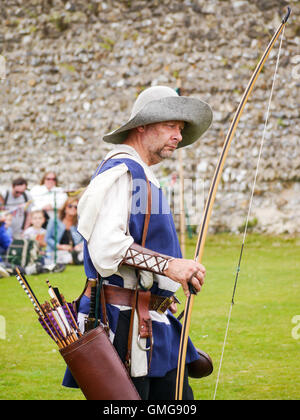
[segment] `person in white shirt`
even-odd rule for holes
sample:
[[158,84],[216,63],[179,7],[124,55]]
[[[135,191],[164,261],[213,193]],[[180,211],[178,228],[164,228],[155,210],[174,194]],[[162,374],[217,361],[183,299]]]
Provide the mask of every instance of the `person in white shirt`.
[[33,201],[31,193],[27,189],[27,180],[23,178],[18,178],[12,181],[12,188],[6,191],[3,191],[0,197],[0,202],[5,210],[12,214],[12,219],[10,227],[13,237],[16,238],[22,235],[24,229],[28,228],[31,221],[31,217],[30,213],[32,209],[32,201]]
[[[54,217],[54,210],[56,207],[57,211],[61,209],[67,199],[67,195],[62,188],[58,186],[58,181],[56,173],[51,171],[45,173],[39,185],[34,186],[30,191],[34,201],[33,206],[33,210],[43,210],[45,214],[47,220]],[[44,223],[44,228],[46,225]]]

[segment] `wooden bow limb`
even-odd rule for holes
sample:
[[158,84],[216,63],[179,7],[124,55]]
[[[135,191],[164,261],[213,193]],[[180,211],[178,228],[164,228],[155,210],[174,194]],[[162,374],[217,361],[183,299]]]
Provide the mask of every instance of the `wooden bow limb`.
[[[268,45],[259,62],[251,78],[239,104],[224,142],[223,148],[214,174],[206,203],[200,227],[195,253],[194,260],[201,263],[211,214],[217,190],[221,177],[224,165],[234,134],[243,111],[257,79],[272,49],[284,27],[290,15],[291,10],[288,6],[288,10],[281,23]],[[187,298],[184,313],[178,359],[176,385],[175,396],[175,400],[182,400],[182,395],[183,385],[187,346],[193,305],[195,294],[191,287],[191,295]]]

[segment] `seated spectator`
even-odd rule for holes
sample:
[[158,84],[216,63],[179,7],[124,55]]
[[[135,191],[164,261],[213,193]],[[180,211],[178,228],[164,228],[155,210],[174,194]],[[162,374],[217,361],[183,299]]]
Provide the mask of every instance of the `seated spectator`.
[[32,215],[33,225],[24,231],[24,238],[13,238],[9,232],[9,227],[6,226],[6,220],[9,225],[9,215],[6,215],[0,219],[0,277],[4,277],[11,276],[16,274],[16,267],[18,267],[23,273],[28,275],[55,272],[62,272],[65,268],[65,264],[51,264],[45,265],[44,258],[45,251],[43,252],[42,247],[46,248],[46,243],[44,238],[46,230],[40,227],[44,220],[44,216],[42,210]]
[[[59,217],[55,220],[54,218],[50,219],[48,223],[46,236],[47,248],[47,257],[53,262],[55,258],[55,250],[56,252],[56,262],[64,264],[83,264],[83,238],[77,231],[77,225],[78,221],[77,216],[77,210],[78,198],[69,197],[59,212]],[[55,231],[56,233],[56,239],[55,236]]]
[[36,210],[31,212],[31,226],[26,229],[23,234],[23,237],[26,239],[36,240],[39,244],[40,250],[42,250],[47,247],[45,246],[47,245],[45,239],[46,231],[47,230],[42,227],[45,222],[45,218],[44,213],[42,210]]
[[67,199],[67,195],[62,188],[58,187],[58,182],[57,177],[55,172],[52,171],[45,173],[39,185],[34,186],[30,191],[34,201],[33,210],[43,210],[46,218],[46,221],[43,226],[45,228],[49,219],[54,217],[54,212],[55,206],[57,210],[61,208]]
[[13,216],[11,213],[8,213],[4,214],[4,223],[7,231],[10,236],[13,237],[13,235],[11,227]]
[[18,237],[22,235],[23,230],[29,227],[31,219],[30,213],[32,206],[32,198],[31,194],[27,190],[27,181],[23,178],[16,178],[12,183],[12,188],[6,191],[3,191],[1,195],[2,197],[2,208],[9,211],[12,214],[11,229],[13,237]]
[[4,264],[2,264],[3,259],[2,259],[5,255],[8,248],[12,241],[12,237],[7,228],[5,224],[5,218],[4,216],[0,216],[0,277],[6,277],[10,275],[6,270]]
[[2,256],[4,256],[12,241],[12,237],[7,228],[5,224],[5,218],[4,216],[0,216],[0,261],[2,261]]

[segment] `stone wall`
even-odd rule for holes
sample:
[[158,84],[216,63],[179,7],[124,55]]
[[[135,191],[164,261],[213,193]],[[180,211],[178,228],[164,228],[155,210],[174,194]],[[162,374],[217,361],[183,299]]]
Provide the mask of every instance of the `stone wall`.
[[[185,178],[203,180],[205,196],[227,131],[236,108],[259,59],[286,10],[287,2],[272,0],[238,1],[205,0],[144,0],[116,1],[4,0],[0,6],[0,53],[6,62],[6,78],[0,81],[1,95],[0,128],[0,186],[7,186],[16,175],[26,176],[31,187],[38,182],[45,170],[56,169],[63,186],[73,189],[85,185],[101,159],[111,147],[101,141],[102,135],[127,121],[134,98],[144,88],[158,83],[174,87],[181,83],[183,94],[199,97],[211,105],[214,112],[214,123],[197,145],[183,150]],[[299,119],[300,55],[300,1],[290,1],[292,14],[286,27],[281,52],[279,66],[260,164],[250,220],[254,230],[273,233],[300,233],[300,123]],[[267,61],[241,119],[226,162],[213,213],[211,231],[229,230],[236,232],[245,222],[264,128],[264,122],[280,42],[277,42]],[[160,178],[178,170],[177,159],[164,161],[154,169]]]

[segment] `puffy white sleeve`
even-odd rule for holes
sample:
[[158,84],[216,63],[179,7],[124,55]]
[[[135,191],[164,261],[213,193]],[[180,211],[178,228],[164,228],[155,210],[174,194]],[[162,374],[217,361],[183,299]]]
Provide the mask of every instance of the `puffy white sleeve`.
[[[78,209],[85,214],[85,220],[82,221],[82,231],[87,231],[86,236],[90,257],[96,269],[102,277],[106,277],[118,272],[118,267],[127,250],[134,241],[134,240],[127,232],[130,214],[131,198],[131,176],[125,164],[124,170],[120,173],[120,167],[114,167],[97,176],[97,186],[92,187],[93,198],[90,198],[89,206],[81,202]],[[89,229],[84,229],[86,224],[89,224]],[[88,217],[90,212],[92,217]],[[78,231],[80,232],[80,222]],[[80,213],[80,221],[82,216]],[[94,210],[94,215],[91,214]],[[94,228],[90,229],[91,225]]]

